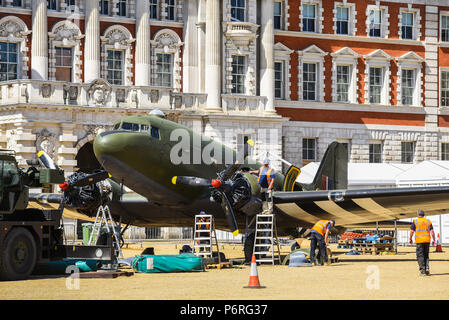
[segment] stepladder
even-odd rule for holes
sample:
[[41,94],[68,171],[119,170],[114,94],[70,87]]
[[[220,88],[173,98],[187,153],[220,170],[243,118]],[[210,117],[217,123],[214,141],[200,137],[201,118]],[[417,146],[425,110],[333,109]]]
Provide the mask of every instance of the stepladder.
[[212,215],[206,215],[202,214],[195,216],[194,237],[193,242],[194,254],[201,257],[206,258],[213,258],[213,246],[215,246],[218,257],[218,263],[221,264],[218,242],[215,229],[214,218]]
[[274,265],[276,261],[279,265],[281,260],[280,255],[280,250],[277,232],[276,223],[276,218],[274,214],[258,214],[256,217],[256,226],[253,253],[255,255],[257,263],[270,263]]
[[89,239],[88,245],[96,245],[99,238],[102,230],[106,229],[107,232],[112,234],[114,249],[116,251],[116,255],[123,260],[123,254],[120,246],[120,242],[119,235],[116,230],[121,231],[120,228],[113,219],[110,212],[109,207],[106,205],[98,208],[96,216]]

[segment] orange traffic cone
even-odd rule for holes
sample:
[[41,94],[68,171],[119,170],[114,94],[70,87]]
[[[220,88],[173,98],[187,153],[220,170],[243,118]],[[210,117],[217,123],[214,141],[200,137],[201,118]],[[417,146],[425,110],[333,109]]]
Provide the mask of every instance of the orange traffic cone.
[[437,237],[436,244],[436,248],[435,252],[443,252],[442,249],[442,248],[440,240],[440,235],[438,232]]
[[243,287],[246,288],[265,288],[265,286],[261,286],[259,281],[257,269],[256,258],[254,253],[252,256],[252,258],[251,267],[249,283],[248,286]]

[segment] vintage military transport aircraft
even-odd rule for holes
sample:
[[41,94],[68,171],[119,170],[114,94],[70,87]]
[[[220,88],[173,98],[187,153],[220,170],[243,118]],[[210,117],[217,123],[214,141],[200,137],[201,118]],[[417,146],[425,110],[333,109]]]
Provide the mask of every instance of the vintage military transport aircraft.
[[[249,159],[247,146],[243,155],[210,138],[200,135],[186,127],[166,119],[162,112],[154,112],[147,116],[128,116],[115,122],[112,130],[101,133],[96,137],[93,147],[96,158],[105,170],[90,174],[78,172],[69,177],[68,181],[60,186],[64,193],[56,194],[30,194],[37,206],[64,205],[66,217],[75,211],[91,217],[95,216],[98,206],[107,203],[114,217],[120,218],[123,223],[139,226],[192,226],[195,215],[202,211],[214,215],[217,229],[231,230],[235,235],[240,230],[251,230],[254,216],[261,211],[262,205],[258,177],[248,171],[260,169],[261,163]],[[423,209],[428,216],[449,212],[449,186],[347,190],[347,151],[343,144],[333,142],[329,146],[322,160],[313,182],[307,185],[295,182],[300,170],[292,165],[285,175],[275,172],[274,212],[277,218],[278,235],[292,234],[300,227],[305,230],[321,219],[335,219],[338,232],[344,232],[346,226],[366,226],[381,221],[391,221],[415,216],[418,209]],[[248,233],[245,243],[245,255],[248,260],[252,251],[253,233]],[[231,154],[230,161],[222,163],[216,159],[225,154]],[[41,154],[41,162],[54,166],[53,162]],[[184,163],[177,163],[172,158],[185,159]],[[206,159],[197,160],[199,154],[206,154]],[[136,192],[124,192],[124,185]]]

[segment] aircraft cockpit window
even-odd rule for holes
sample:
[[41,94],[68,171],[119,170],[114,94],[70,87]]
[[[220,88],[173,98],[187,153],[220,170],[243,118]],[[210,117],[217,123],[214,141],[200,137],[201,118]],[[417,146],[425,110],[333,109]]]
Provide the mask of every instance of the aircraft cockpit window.
[[159,132],[159,128],[155,127],[151,127],[151,137],[156,138],[154,139],[159,139],[160,137]]
[[114,125],[113,130],[118,130],[120,127],[120,123],[118,123]]
[[139,130],[139,124],[124,122],[122,124],[122,130],[129,131],[134,131],[138,132]]
[[149,126],[144,124],[141,124],[140,127],[140,131],[143,132],[148,132],[149,130]]

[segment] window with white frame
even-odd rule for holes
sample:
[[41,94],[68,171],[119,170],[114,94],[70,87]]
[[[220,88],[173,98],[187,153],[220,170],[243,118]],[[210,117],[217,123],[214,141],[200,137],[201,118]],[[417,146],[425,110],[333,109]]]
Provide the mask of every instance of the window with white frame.
[[0,42],[0,81],[5,81],[18,79],[18,43]]
[[413,103],[414,97],[415,83],[415,70],[411,69],[402,69],[401,86],[401,101],[402,105],[412,105]]
[[107,78],[108,82],[114,85],[124,85],[124,52],[121,50],[107,50]]
[[441,15],[441,20],[440,18],[441,24],[441,32],[440,41],[443,42],[449,42],[449,15]]
[[245,94],[246,90],[245,86],[246,72],[247,65],[246,62],[246,56],[237,55],[233,55],[232,58],[232,87],[231,91],[232,93],[241,94]]
[[336,80],[337,90],[337,99],[335,99],[339,102],[349,102],[349,91],[351,80],[350,82],[351,74],[351,69],[350,71],[351,66],[347,65],[337,65],[336,68],[337,76]]
[[127,0],[118,0],[116,6],[118,10],[117,15],[122,17],[126,17],[127,15]]
[[441,75],[440,77],[441,81],[440,90],[441,106],[445,106],[445,107],[449,106],[449,70],[447,71],[441,71]]
[[315,4],[303,4],[302,9],[303,9],[302,13],[303,19],[302,18],[303,27],[302,31],[305,32],[316,32],[317,21],[316,16],[317,18],[317,5]]
[[306,101],[316,101],[317,99],[317,64],[315,63],[303,63],[303,100]]
[[231,0],[231,21],[242,22],[246,21],[246,0]]
[[369,163],[381,163],[382,161],[382,144],[381,142],[378,142],[374,143],[370,143],[369,146]]
[[449,143],[441,143],[441,160],[445,161],[449,160]]
[[73,78],[72,72],[73,66],[73,51],[71,47],[59,47],[55,46],[55,59],[56,59],[55,63],[56,71],[55,76],[57,81],[62,81],[71,82]]
[[149,0],[149,5],[150,19],[158,19],[158,0]]
[[414,24],[415,16],[413,12],[402,12],[401,15],[401,38],[404,39],[409,39],[413,40],[414,38]]
[[170,20],[172,21],[176,20],[176,5],[175,0],[165,0],[166,6],[166,20]]
[[368,16],[369,22],[369,36],[372,37],[381,37],[382,35],[382,11],[379,9],[371,9],[369,12],[369,18]]
[[303,161],[309,161],[307,162],[316,161],[317,157],[317,151],[316,153],[317,143],[317,139],[315,138],[303,138],[302,145],[302,157]]
[[369,102],[373,104],[380,104],[381,102],[381,98],[383,83],[383,68],[377,67],[370,67],[369,72]]
[[56,0],[47,0],[47,9],[50,10],[55,10],[53,11],[57,10],[57,5],[58,1]]
[[423,74],[422,69],[422,64],[425,60],[414,52],[410,51],[395,59],[398,61],[398,87],[397,92],[398,98],[398,102],[403,105],[412,105],[417,106],[422,105],[421,92],[422,78]]
[[284,63],[282,62],[278,62],[276,61],[274,65],[275,67],[275,98],[278,99],[284,99]]
[[365,103],[388,105],[391,103],[390,76],[390,65],[393,58],[386,53],[382,49],[378,49],[365,56],[365,96],[364,94]]
[[411,141],[408,141],[404,142],[405,141],[401,142],[401,162],[404,163],[413,163],[414,157],[415,146],[415,142]]
[[173,64],[172,59],[172,54],[158,53],[156,55],[157,59],[156,64],[157,65],[156,72],[156,85],[162,87],[172,87]]
[[281,1],[275,1],[274,4],[274,29],[282,30],[284,28],[284,24],[283,22],[284,16],[283,12],[284,8],[283,7],[283,0]]
[[99,3],[100,14],[103,15],[109,15],[109,0],[100,0]]
[[349,7],[344,7],[338,6],[336,9],[336,32],[337,34],[348,35],[349,33],[349,23],[350,25],[349,16]]

